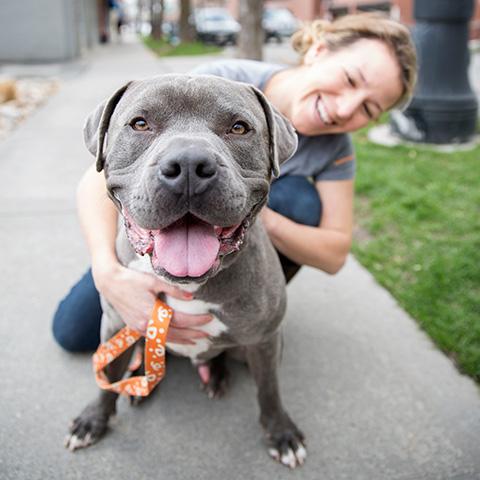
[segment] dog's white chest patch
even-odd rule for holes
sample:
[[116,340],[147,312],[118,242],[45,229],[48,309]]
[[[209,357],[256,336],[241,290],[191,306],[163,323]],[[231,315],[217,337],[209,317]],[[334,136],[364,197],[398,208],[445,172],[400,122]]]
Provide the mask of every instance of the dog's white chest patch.
[[[195,299],[193,300],[180,300],[166,295],[165,302],[175,311],[194,315],[201,314],[208,314],[212,310],[219,310],[221,305]],[[168,342],[166,345],[168,349],[180,355],[188,357],[196,364],[198,355],[208,350],[212,342],[207,338],[196,339],[194,345],[188,344],[179,344]],[[200,330],[205,332],[211,337],[215,337],[228,330],[228,327],[223,323],[213,314],[213,320],[204,325],[195,327],[196,330]],[[148,257],[138,255],[137,259],[129,263],[128,267],[137,270],[149,273],[153,273],[150,262]],[[185,286],[181,284],[180,288],[193,292],[196,290],[195,285],[189,286],[191,288],[184,288]]]
[[[185,301],[166,296],[166,303],[173,308],[174,311],[178,311],[190,314],[206,314],[213,310],[218,310],[220,305],[198,300]],[[211,342],[208,338],[195,339],[195,345],[185,344],[178,344],[167,342],[167,348],[176,353],[191,358],[194,364],[198,356],[209,349]],[[205,332],[211,337],[216,337],[228,329],[214,314],[212,321],[204,325],[194,328]]]

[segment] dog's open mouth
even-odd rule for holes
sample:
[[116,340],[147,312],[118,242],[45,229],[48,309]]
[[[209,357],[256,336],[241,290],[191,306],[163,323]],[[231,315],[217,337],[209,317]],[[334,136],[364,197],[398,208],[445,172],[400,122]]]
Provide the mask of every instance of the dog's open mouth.
[[219,267],[221,257],[239,250],[244,240],[244,236],[249,226],[251,214],[247,216],[241,223],[228,227],[222,227],[209,224],[189,213],[162,230],[150,230],[139,227],[125,209],[123,213],[128,239],[137,253],[142,255],[147,254],[151,255],[152,266],[157,273],[166,272],[174,277],[187,277],[198,278]]

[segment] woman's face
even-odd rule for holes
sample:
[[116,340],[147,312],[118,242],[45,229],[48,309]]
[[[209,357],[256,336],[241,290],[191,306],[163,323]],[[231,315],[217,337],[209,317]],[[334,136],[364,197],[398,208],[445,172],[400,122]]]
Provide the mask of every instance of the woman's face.
[[304,64],[301,68],[302,73],[297,84],[296,92],[291,98],[289,111],[284,112],[299,132],[305,135],[313,135],[354,131],[366,125],[369,121],[377,119],[381,114],[395,104],[402,94],[402,86],[399,66],[393,54],[383,42],[373,39],[361,39],[353,44],[334,52],[329,52],[323,44],[314,44],[305,56]]

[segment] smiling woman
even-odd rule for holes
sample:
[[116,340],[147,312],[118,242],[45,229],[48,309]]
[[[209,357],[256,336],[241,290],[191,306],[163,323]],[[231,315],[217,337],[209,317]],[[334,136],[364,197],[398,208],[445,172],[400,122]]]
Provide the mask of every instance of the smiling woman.
[[293,46],[302,56],[301,64],[293,67],[242,60],[230,60],[204,65],[194,70],[195,73],[213,74],[254,85],[261,89],[276,108],[291,121],[299,136],[299,145],[296,153],[281,169],[280,178],[273,183],[268,207],[263,214],[263,220],[272,241],[280,254],[287,281],[298,271],[299,265],[310,265],[334,274],[342,267],[350,248],[352,225],[353,182],[355,170],[355,156],[348,133],[363,127],[389,109],[404,104],[409,98],[414,88],[416,76],[416,57],[409,31],[405,26],[381,15],[369,13],[342,17],[332,22],[318,20],[305,26],[291,38]]

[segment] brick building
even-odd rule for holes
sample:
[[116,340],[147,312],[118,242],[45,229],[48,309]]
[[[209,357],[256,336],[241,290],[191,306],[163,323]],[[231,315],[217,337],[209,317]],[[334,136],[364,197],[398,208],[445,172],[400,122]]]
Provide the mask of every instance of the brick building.
[[[287,7],[298,19],[306,21],[321,17],[334,17],[339,15],[361,11],[378,10],[389,12],[392,17],[409,25],[413,25],[413,8],[414,0],[266,0],[265,4],[269,6]],[[196,0],[199,4],[222,5],[227,6],[234,16],[238,18],[238,6],[239,0]],[[475,0],[476,4],[475,15],[471,26],[472,34],[472,38],[480,38],[480,0]]]

